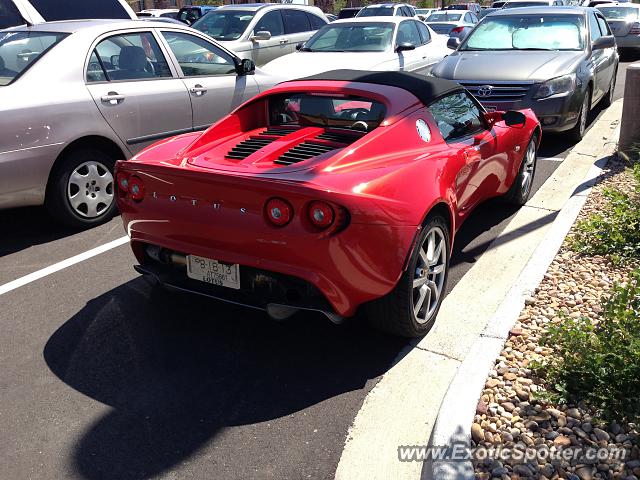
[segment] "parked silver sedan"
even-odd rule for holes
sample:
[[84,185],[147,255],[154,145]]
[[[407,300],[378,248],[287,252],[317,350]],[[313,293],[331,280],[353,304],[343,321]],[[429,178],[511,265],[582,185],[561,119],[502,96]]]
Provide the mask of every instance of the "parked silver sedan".
[[206,128],[239,104],[276,82],[255,68],[251,60],[242,60],[204,35],[185,26],[157,22],[115,21],[95,21],[52,22],[31,27],[18,27],[0,32],[0,208],[45,204],[56,218],[70,225],[81,227],[94,225],[106,220],[115,209],[112,169],[116,160],[129,157],[158,139]]
[[605,17],[615,37],[619,50],[624,50],[628,49],[636,52],[640,52],[640,5],[631,3],[609,3],[600,5],[596,7]]

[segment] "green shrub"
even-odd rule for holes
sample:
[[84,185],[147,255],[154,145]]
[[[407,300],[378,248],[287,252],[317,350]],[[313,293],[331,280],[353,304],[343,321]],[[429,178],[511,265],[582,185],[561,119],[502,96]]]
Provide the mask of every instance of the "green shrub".
[[635,181],[635,191],[629,195],[609,187],[602,192],[609,201],[601,212],[592,215],[588,218],[577,223],[574,235],[569,239],[569,246],[576,252],[593,255],[593,254],[608,255],[617,263],[640,255],[640,164],[635,164],[631,172]]
[[536,372],[546,383],[548,392],[552,399],[573,402],[583,401],[601,418],[633,421],[640,419],[640,269],[633,271],[627,284],[614,286],[609,299],[603,302],[603,319],[596,324],[586,317],[575,319],[565,317],[562,322],[554,325],[541,337],[541,343],[554,349],[554,353],[540,363],[533,365]]

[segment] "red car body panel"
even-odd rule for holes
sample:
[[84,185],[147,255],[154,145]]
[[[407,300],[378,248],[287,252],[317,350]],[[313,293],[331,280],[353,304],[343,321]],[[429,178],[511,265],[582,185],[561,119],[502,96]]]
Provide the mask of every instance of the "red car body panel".
[[[516,176],[526,148],[539,123],[532,111],[524,111],[527,123],[515,128],[498,121],[483,133],[460,143],[445,143],[427,107],[418,98],[400,87],[341,81],[296,81],[284,83],[250,100],[203,133],[190,133],[156,143],[130,160],[117,162],[116,175],[136,175],[144,183],[144,199],[135,202],[126,192],[118,191],[118,204],[137,259],[142,264],[146,261],[144,247],[150,244],[186,254],[192,254],[301,279],[318,289],[338,316],[352,316],[360,305],[390,293],[402,275],[423,221],[436,205],[448,214],[453,235],[476,205],[484,200],[506,192]],[[280,137],[242,160],[224,158],[231,148],[249,137],[261,136],[268,127],[268,99],[274,95],[297,92],[340,94],[374,100],[386,106],[385,122],[367,134],[355,132],[354,141],[346,145],[330,140],[313,140],[337,149],[291,165],[275,165],[275,159],[306,139],[315,138],[325,129],[305,126]],[[318,200],[329,202],[336,212],[345,212],[344,228],[334,232],[319,231],[311,225],[306,214],[310,202]],[[283,228],[272,225],[265,216],[265,203],[273,197],[286,199],[293,208],[293,220]],[[416,120],[425,120],[432,133],[428,144],[417,134]]]

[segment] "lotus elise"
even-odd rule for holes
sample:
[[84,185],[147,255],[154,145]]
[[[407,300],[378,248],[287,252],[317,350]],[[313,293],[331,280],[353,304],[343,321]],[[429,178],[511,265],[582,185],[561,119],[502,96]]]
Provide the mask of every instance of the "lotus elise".
[[189,133],[159,142],[116,166],[117,200],[140,272],[157,278],[164,288],[194,293],[263,310],[275,319],[284,319],[301,310],[318,310],[337,323],[361,309],[375,327],[396,335],[414,337],[424,335],[434,323],[446,289],[450,254],[456,232],[475,206],[491,197],[502,196],[512,204],[523,205],[530,195],[541,134],[540,124],[532,111],[487,112],[459,83],[400,72],[370,72],[339,70],[281,84],[249,100],[206,131]]

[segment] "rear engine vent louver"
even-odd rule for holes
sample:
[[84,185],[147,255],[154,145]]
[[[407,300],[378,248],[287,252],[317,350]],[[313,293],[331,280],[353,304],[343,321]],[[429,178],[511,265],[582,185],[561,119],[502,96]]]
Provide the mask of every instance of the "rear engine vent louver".
[[352,135],[336,132],[325,132],[316,137],[317,139],[346,144],[351,144],[360,137],[356,135]]
[[284,136],[289,134],[299,129],[295,127],[281,127],[275,126],[268,128],[264,131],[259,134],[261,135],[280,136]]
[[279,138],[285,136],[297,130],[297,128],[279,127],[270,127],[265,130],[239,143],[229,151],[226,155],[227,158],[242,160]]
[[282,165],[289,165],[303,161],[328,152],[334,150],[339,147],[309,142],[303,142],[281,155],[274,163]]

